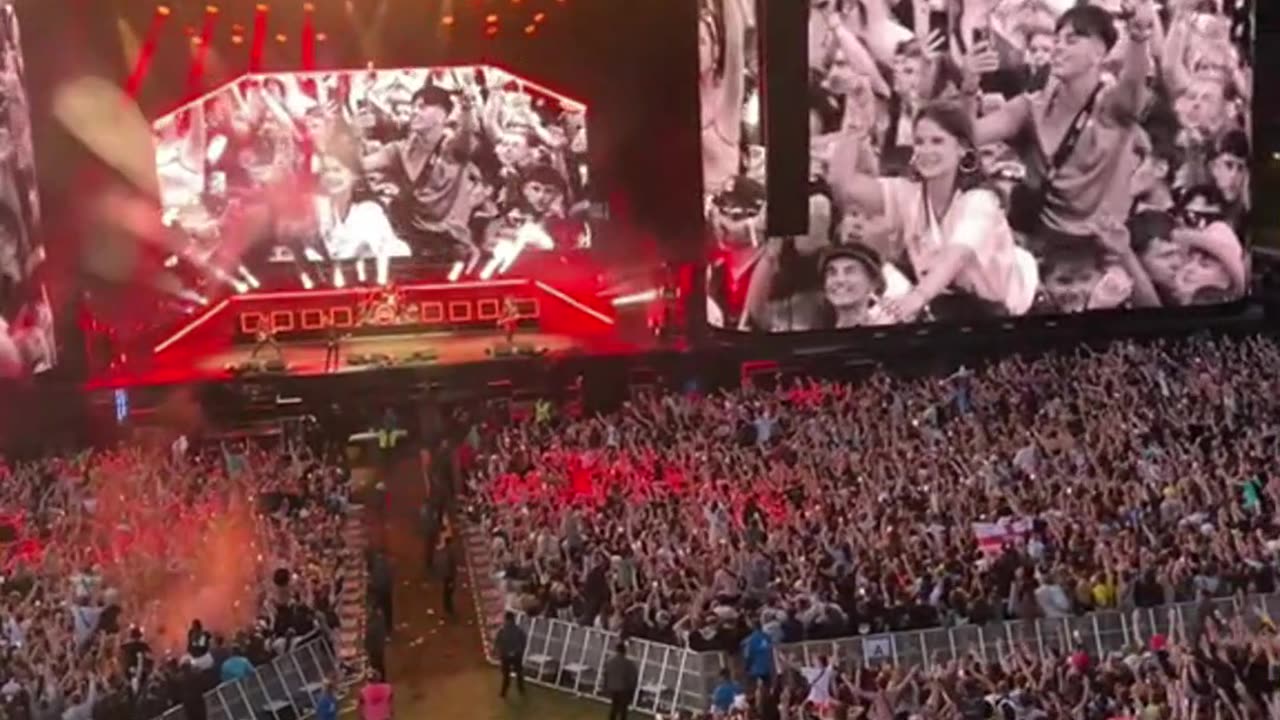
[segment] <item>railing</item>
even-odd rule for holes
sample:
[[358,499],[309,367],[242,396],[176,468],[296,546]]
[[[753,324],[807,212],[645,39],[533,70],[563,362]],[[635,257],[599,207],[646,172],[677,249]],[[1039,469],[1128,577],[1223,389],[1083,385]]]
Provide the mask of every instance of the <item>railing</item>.
[[[998,622],[980,626],[963,626],[799,643],[781,646],[778,650],[779,659],[796,658],[804,665],[815,665],[818,656],[836,653],[845,658],[860,658],[867,662],[930,666],[936,661],[945,662],[973,654],[992,660],[1018,646],[1024,646],[1043,656],[1053,649],[1068,653],[1078,643],[1088,652],[1096,657],[1144,644],[1155,634],[1171,635],[1176,627],[1179,637],[1191,637],[1195,626],[1205,622],[1196,603],[1184,603],[1129,611],[1105,611],[1064,618]],[[1210,608],[1226,617],[1239,616],[1261,606],[1273,618],[1280,609],[1280,593],[1263,596],[1222,598],[1210,600]]]
[[[334,679],[340,668],[328,639],[319,637],[295,648],[292,652],[278,656],[270,663],[256,668],[253,673],[241,679],[224,683],[204,694],[207,720],[301,720],[314,714],[326,680]],[[177,706],[162,715],[159,720],[186,720],[185,708]]]
[[[520,615],[518,621],[528,635],[524,659],[527,680],[538,684],[606,702],[610,699],[602,686],[606,661],[612,656],[619,638],[617,634],[556,619]],[[710,706],[710,695],[722,663],[718,653],[699,653],[686,649],[630,637],[628,641],[628,655],[638,666],[638,681],[632,705],[635,711],[654,714],[670,714],[679,709],[702,710]]]
[[[785,662],[814,666],[820,656],[864,659],[869,664],[886,663],[929,666],[974,654],[993,660],[1011,649],[1024,646],[1044,656],[1053,648],[1066,653],[1078,643],[1096,657],[1146,643],[1157,633],[1170,637],[1176,627],[1179,637],[1191,637],[1197,624],[1203,625],[1202,611],[1194,602],[1130,611],[1104,611],[1068,618],[1012,621],[787,644],[777,647],[779,667]],[[609,699],[601,687],[604,665],[618,642],[619,635],[565,621],[519,614],[517,622],[527,631],[528,641],[523,661],[528,681],[605,702]],[[710,695],[727,660],[723,652],[697,652],[631,637],[628,641],[628,655],[638,663],[640,678],[633,703],[634,710],[654,714],[670,714],[677,710],[705,711],[710,705]],[[1210,609],[1230,619],[1261,607],[1270,617],[1280,617],[1280,593],[1263,596],[1212,599]]]

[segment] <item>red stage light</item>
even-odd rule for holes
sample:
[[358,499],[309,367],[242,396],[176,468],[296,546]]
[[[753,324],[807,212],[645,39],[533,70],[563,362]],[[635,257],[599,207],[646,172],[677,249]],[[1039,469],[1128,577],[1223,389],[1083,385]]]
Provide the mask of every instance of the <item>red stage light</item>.
[[216,14],[220,11],[218,5],[208,4],[205,9],[207,14]]
[[306,2],[308,3],[304,3],[303,8],[305,12],[314,12],[315,8],[314,4],[310,2]]
[[269,11],[269,6],[265,3],[259,3],[255,6],[258,13],[264,13]]
[[486,30],[486,35],[492,37],[497,35],[498,31],[498,27],[495,25],[490,25]]
[[451,15],[447,15],[441,18],[441,24],[447,26],[452,26],[455,22],[455,18]]
[[287,41],[287,37],[285,34],[281,33],[275,36],[276,41],[279,43],[284,43]]
[[242,44],[244,39],[241,35],[233,35],[231,38],[231,42],[236,45]]
[[322,32],[315,34],[315,40],[318,42],[323,42],[327,40],[327,33]]
[[490,24],[497,23],[499,19],[498,15],[494,14],[489,14],[486,18],[486,22]]
[[535,24],[530,24],[525,27],[524,32],[528,35],[532,35],[536,32],[537,28]]
[[543,12],[539,12],[535,14],[533,19],[535,23],[539,23],[543,22],[546,18],[546,14]]
[[163,16],[169,16],[171,13],[171,8],[166,5],[159,5],[156,9],[157,14]]

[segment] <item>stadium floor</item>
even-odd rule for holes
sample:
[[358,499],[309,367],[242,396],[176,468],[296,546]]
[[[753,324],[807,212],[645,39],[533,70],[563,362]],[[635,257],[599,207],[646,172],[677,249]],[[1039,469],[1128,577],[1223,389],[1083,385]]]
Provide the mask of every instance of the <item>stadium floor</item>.
[[505,701],[497,696],[501,681],[496,670],[485,661],[476,622],[476,608],[466,574],[462,572],[455,599],[459,616],[454,622],[444,622],[439,584],[426,582],[422,540],[418,528],[418,513],[426,496],[416,452],[407,454],[395,467],[388,488],[389,500],[383,528],[372,528],[370,542],[387,542],[396,579],[393,607],[395,630],[387,655],[388,673],[396,694],[394,717],[427,720],[438,718],[453,720],[583,720],[607,717],[607,706],[528,685],[528,696],[522,697],[513,690]]

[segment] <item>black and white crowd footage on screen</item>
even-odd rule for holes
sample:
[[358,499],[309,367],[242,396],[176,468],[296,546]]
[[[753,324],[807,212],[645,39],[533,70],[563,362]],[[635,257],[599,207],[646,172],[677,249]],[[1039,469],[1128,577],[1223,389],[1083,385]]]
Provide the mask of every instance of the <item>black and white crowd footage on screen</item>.
[[0,380],[51,369],[56,362],[56,348],[51,307],[39,270],[46,257],[38,229],[40,217],[33,145],[18,20],[14,7],[8,0],[0,0]]
[[764,237],[765,192],[758,104],[759,69],[750,52],[755,31],[750,1],[704,0],[699,23],[707,216],[716,240],[709,266],[709,320],[716,326],[759,332],[814,330],[928,321],[947,322],[1123,308],[1198,306],[1236,300],[1246,293],[1246,246],[1250,195],[1251,4],[1245,0],[1091,0],[811,0],[809,21],[810,227],[805,237]]
[[166,224],[186,236],[188,258],[237,282],[252,281],[252,272],[270,262],[291,262],[309,266],[334,261],[375,259],[383,265],[395,258],[415,257],[442,264],[462,263],[471,271],[485,259],[510,257],[523,250],[577,249],[589,247],[586,107],[489,66],[251,75],[234,82],[200,101],[156,121],[157,163]]

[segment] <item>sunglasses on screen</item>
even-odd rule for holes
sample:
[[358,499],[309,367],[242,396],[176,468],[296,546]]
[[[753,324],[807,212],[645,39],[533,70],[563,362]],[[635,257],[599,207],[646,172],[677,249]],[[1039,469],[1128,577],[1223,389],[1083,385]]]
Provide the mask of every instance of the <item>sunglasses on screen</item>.
[[717,207],[721,214],[727,218],[733,220],[743,220],[758,215],[761,209],[760,207],[751,207],[739,205],[727,205],[717,203]]
[[1197,229],[1202,229],[1215,222],[1222,219],[1221,212],[1213,211],[1184,210],[1180,216],[1184,225]]

